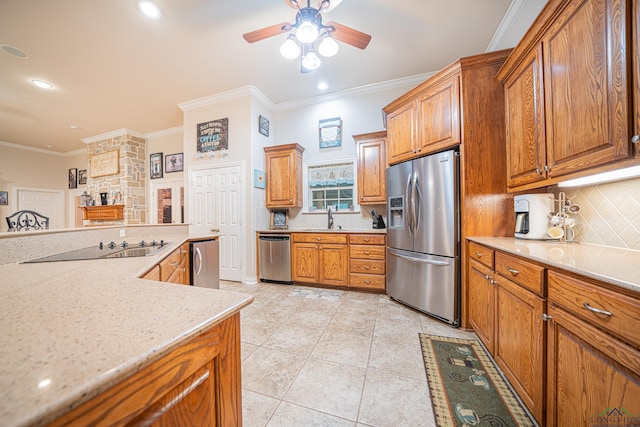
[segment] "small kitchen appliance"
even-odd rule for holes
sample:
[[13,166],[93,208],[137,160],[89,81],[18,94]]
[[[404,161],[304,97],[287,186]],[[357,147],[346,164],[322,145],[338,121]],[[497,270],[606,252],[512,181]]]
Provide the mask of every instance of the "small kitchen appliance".
[[549,213],[553,211],[553,195],[549,194],[528,194],[524,195],[519,195],[514,197],[515,226],[514,234],[516,238],[545,240],[550,239],[547,233],[549,226]]

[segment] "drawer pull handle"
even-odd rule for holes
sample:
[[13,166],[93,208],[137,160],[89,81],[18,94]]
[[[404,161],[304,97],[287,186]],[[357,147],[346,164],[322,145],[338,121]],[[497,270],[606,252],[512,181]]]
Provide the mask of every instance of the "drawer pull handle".
[[314,240],[319,241],[321,241],[323,239],[319,237],[315,237]]
[[175,266],[179,264],[178,262],[173,262],[168,264],[170,265],[168,266]]
[[372,267],[369,266],[363,266],[363,269],[368,270]]
[[478,258],[480,258],[484,255],[481,253],[477,252],[475,253]]
[[364,280],[363,282],[366,284],[371,284],[371,280]]
[[519,274],[519,270],[513,269],[507,266],[506,269],[515,276]]
[[366,242],[370,242],[370,239],[369,238],[365,238],[364,241]]
[[584,302],[583,305],[585,308],[592,312],[603,315],[609,317],[613,315],[613,313],[608,311],[603,310],[590,306],[588,302]]
[[371,252],[367,251],[362,252],[366,255],[370,255],[370,253]]

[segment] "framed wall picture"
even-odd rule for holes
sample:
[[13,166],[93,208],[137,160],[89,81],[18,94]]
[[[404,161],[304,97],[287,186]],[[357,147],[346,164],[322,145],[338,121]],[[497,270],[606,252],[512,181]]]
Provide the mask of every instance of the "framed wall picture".
[[86,185],[87,183],[87,171],[86,169],[84,170],[79,170],[78,173],[78,184],[81,185]]
[[8,192],[6,191],[0,191],[0,205],[8,205]]
[[212,151],[224,150],[228,150],[228,141],[229,127],[228,118],[219,119],[197,124],[197,138],[196,149],[197,153],[204,153]]
[[265,116],[260,115],[259,118],[259,133],[267,137],[269,136],[269,120],[264,117]]
[[68,187],[69,189],[73,189],[77,188],[77,168],[71,168],[73,169],[69,169],[68,176]]
[[266,179],[265,172],[257,169],[254,169],[254,187],[256,188],[265,189],[266,187]]
[[272,210],[271,212],[270,229],[288,229],[288,210]]
[[178,172],[183,171],[183,153],[178,153],[165,156],[165,171],[168,173]]
[[152,179],[163,178],[163,165],[162,161],[163,153],[155,153],[150,155],[150,178]]
[[341,147],[342,123],[340,116],[335,118],[325,119],[319,121],[319,148],[324,148]]
[[114,175],[119,173],[119,149],[113,150],[101,153],[90,155],[89,162],[89,173],[92,178],[103,176]]

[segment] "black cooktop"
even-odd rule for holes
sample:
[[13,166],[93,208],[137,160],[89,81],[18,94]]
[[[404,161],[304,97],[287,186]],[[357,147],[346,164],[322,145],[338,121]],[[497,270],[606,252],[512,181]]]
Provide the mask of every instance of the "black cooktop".
[[85,260],[134,257],[151,256],[156,254],[168,246],[170,242],[165,242],[162,240],[159,242],[153,241],[149,243],[143,241],[130,245],[124,242],[118,244],[111,242],[107,244],[99,243],[98,245],[65,252],[23,262],[24,263],[37,263],[62,261]]

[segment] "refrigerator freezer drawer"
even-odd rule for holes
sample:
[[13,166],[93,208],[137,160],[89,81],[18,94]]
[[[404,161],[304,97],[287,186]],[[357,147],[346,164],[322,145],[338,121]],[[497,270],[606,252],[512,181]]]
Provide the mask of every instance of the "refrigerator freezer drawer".
[[387,248],[387,293],[393,298],[407,305],[445,321],[457,327],[460,323],[459,284],[459,258],[455,258],[436,256]]

